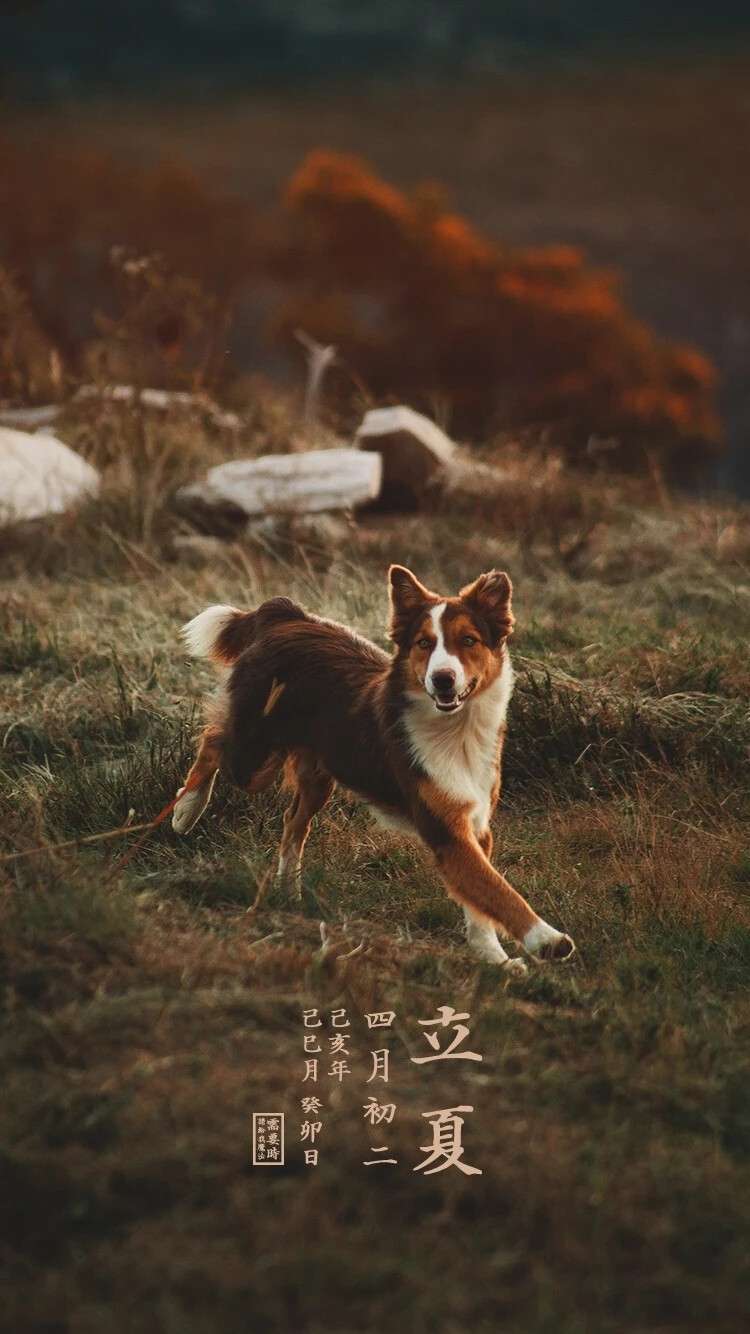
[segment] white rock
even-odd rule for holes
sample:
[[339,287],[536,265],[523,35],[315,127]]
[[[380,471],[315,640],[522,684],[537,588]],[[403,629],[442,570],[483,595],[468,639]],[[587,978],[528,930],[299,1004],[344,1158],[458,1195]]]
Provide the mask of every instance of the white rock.
[[444,432],[431,420],[405,405],[368,411],[355,435],[355,442],[361,450],[377,450],[383,456],[383,498],[397,500],[416,499],[429,480],[440,470],[449,467],[455,456],[456,446]]
[[13,408],[4,407],[0,408],[0,426],[4,426],[34,431],[52,424],[60,414],[60,407],[56,403],[42,406]]
[[227,507],[239,509],[250,518],[268,514],[300,514],[349,509],[376,498],[380,492],[382,465],[379,453],[366,454],[354,449],[342,448],[283,455],[269,455],[253,460],[234,460],[209,470],[205,481],[181,488],[175,496],[181,508],[195,505],[226,511]]
[[112,384],[103,386],[91,385],[80,386],[73,399],[80,401],[101,399],[118,403],[137,403],[152,410],[165,413],[174,408],[185,409],[198,409],[206,414],[215,426],[228,430],[238,430],[242,424],[241,418],[235,413],[224,410],[206,395],[148,387],[140,389],[128,384]]
[[100,480],[98,472],[66,445],[52,436],[39,433],[32,434],[0,426],[0,524],[7,524],[63,512],[76,502],[98,491]]
[[405,405],[370,410],[366,414],[356,434],[357,440],[376,436],[381,437],[405,431],[418,438],[441,465],[451,460],[456,449],[454,442],[430,419]]

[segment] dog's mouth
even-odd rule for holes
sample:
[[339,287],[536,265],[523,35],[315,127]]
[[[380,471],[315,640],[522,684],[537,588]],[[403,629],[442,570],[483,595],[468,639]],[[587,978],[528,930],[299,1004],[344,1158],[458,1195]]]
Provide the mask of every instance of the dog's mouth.
[[474,690],[477,684],[477,680],[475,677],[460,694],[453,692],[437,692],[433,694],[429,692],[439,712],[450,713],[457,711],[469,697]]

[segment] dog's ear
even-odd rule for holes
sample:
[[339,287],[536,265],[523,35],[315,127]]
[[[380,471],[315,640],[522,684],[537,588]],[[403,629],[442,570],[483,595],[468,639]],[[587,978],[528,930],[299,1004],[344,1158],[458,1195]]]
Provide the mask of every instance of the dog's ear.
[[511,609],[512,586],[508,574],[493,570],[479,576],[474,582],[461,590],[460,596],[488,625],[493,635],[494,646],[513,633],[514,619]]
[[416,578],[409,570],[402,566],[392,565],[388,572],[390,597],[392,612],[389,634],[392,641],[398,644],[402,639],[415,615],[420,608],[433,601],[433,596]]

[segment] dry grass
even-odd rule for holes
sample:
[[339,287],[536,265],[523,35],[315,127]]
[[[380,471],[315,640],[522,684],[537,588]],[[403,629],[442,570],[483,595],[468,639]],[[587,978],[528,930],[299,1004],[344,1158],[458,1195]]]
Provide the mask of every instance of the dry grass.
[[[175,551],[171,488],[225,447],[196,423],[129,421],[71,422],[77,439],[111,460],[103,503],[5,551],[0,630],[0,853],[83,836],[154,815],[172,795],[189,761],[208,671],[181,658],[178,625],[212,600],[248,605],[281,590],[384,641],[386,562],[410,563],[428,584],[449,589],[494,563],[509,569],[515,583],[517,683],[495,860],[548,918],[573,932],[580,950],[569,968],[538,968],[512,985],[474,959],[462,943],[458,915],[419,848],[380,831],[354,799],[339,793],[311,837],[299,905],[266,881],[281,831],[282,799],[274,792],[251,804],[224,788],[188,841],[160,828],[121,874],[106,880],[122,843],[55,852],[0,865],[3,1111],[0,1120],[0,1248],[7,1264],[0,1325],[9,1330],[180,1334],[256,1330],[524,1330],[531,1334],[698,1330],[732,1334],[748,1323],[750,865],[746,849],[748,567],[716,558],[716,536],[742,515],[678,502],[666,513],[608,484],[545,473],[546,510],[532,484],[540,465],[516,460],[515,487],[499,509],[363,522],[348,547],[267,548],[246,539],[186,559]],[[347,1006],[353,1023],[352,1078],[341,1086],[326,1078],[320,1166],[305,1169],[300,1146],[301,1008]],[[468,1011],[482,1066],[418,1067],[409,1060],[424,1040],[418,1022],[449,1002]],[[389,1095],[399,1109],[387,1136],[372,1140],[362,1118],[373,1043],[362,1013],[395,1008]],[[416,1174],[429,1109],[467,1103],[466,1154],[482,1176]],[[290,1161],[276,1174],[250,1166],[250,1116],[269,1107],[286,1110]],[[397,1167],[363,1168],[371,1142],[390,1144]],[[278,400],[265,421],[279,443],[294,427]]]

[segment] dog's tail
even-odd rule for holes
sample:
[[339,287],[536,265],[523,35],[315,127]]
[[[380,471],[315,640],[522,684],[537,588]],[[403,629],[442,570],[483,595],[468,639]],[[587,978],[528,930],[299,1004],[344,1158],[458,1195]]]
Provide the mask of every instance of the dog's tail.
[[189,654],[198,658],[206,658],[225,666],[233,664],[254,641],[259,633],[275,622],[291,620],[310,619],[304,609],[285,597],[278,597],[263,603],[256,611],[244,612],[228,605],[214,605],[203,611],[184,626],[181,632]]

